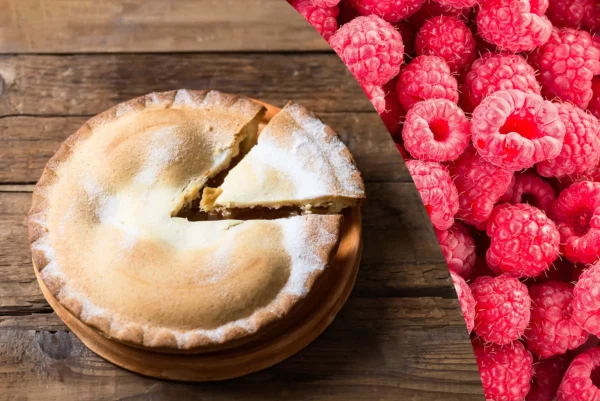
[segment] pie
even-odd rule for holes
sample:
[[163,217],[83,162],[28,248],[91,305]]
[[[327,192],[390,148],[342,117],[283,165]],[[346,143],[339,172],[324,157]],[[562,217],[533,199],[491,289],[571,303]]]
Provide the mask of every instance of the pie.
[[[312,297],[328,267],[340,237],[341,209],[358,205],[364,197],[364,184],[349,152],[333,131],[304,107],[290,103],[259,132],[265,108],[251,99],[212,91],[180,90],[150,94],[118,105],[93,118],[68,139],[48,163],[34,191],[28,224],[33,260],[41,280],[59,303],[78,319],[105,336],[138,347],[169,350],[202,351],[231,347],[258,337],[279,326]],[[200,219],[188,218],[192,209]]]

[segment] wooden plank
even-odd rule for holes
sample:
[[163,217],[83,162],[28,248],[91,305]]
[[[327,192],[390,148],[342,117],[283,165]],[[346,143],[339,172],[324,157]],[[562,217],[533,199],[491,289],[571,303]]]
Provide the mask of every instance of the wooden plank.
[[100,399],[157,400],[171,400],[175,398],[185,400],[306,400],[400,400],[407,399],[482,400],[482,390],[472,350],[456,300],[436,298],[404,299],[390,298],[386,299],[351,299],[327,331],[303,351],[273,368],[232,381],[196,385],[159,381],[135,375],[117,368],[96,356],[84,347],[75,336],[65,331],[51,332],[20,329],[0,330],[0,395],[9,394],[15,399],[42,400],[59,398],[83,401]]
[[[427,223],[427,217],[413,183],[375,183],[367,185],[368,200],[363,209],[364,229],[364,246],[361,267],[353,295],[357,297],[411,296],[419,293],[449,297],[455,296],[449,281],[447,269],[432,229]],[[48,311],[49,309],[38,288],[33,271],[26,229],[26,218],[30,203],[31,194],[20,192],[0,192],[0,314],[26,314]]]
[[138,1],[128,0],[104,0],[100,2],[92,0],[0,0],[0,53],[66,53],[89,52],[149,52],[240,51],[331,50],[326,41],[297,13],[284,0],[181,0],[175,1],[153,0]]
[[[86,121],[88,117],[6,117],[0,119],[0,183],[35,183],[41,175],[43,168],[52,155],[57,151],[62,141],[74,132]],[[378,115],[374,113],[319,113],[320,117],[335,129],[350,148],[366,181],[371,182],[411,181],[410,176],[396,149],[388,135]]]
[[129,54],[50,56],[0,56],[0,80],[4,81],[0,95],[0,117],[8,115],[94,115],[122,101],[151,92],[181,88],[198,89],[212,89],[247,95],[280,106],[291,100],[299,102],[314,111],[373,111],[373,107],[341,60],[333,54]]

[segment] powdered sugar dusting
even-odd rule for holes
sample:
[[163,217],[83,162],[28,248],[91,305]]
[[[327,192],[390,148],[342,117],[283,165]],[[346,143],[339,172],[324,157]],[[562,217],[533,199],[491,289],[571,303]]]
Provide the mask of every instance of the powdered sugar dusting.
[[177,134],[177,127],[173,126],[161,128],[153,133],[150,138],[147,145],[147,156],[143,167],[134,179],[134,182],[142,185],[149,186],[154,185],[161,171],[167,167],[177,159],[178,154],[181,144],[181,139]]
[[291,263],[290,276],[283,290],[283,291],[293,295],[301,296],[305,296],[307,293],[306,283],[309,277],[313,272],[322,271],[325,267],[325,261],[314,250],[333,243],[337,240],[336,236],[326,230],[322,224],[317,225],[317,232],[315,236],[310,236],[306,229],[306,225],[301,220],[305,217],[301,216],[297,218],[290,218],[279,221],[283,232],[283,243],[286,250],[291,258]]

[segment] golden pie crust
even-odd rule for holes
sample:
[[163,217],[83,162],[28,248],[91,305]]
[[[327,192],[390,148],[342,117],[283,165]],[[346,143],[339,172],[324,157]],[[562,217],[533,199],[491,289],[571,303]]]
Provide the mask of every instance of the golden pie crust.
[[266,109],[247,98],[211,91],[178,90],[151,94],[120,104],[90,120],[64,143],[47,165],[35,189],[28,224],[33,260],[42,280],[57,301],[79,319],[109,338],[146,348],[182,350],[201,350],[229,346],[256,336],[289,315],[291,310],[309,295],[318,279],[323,275],[338,242],[341,216],[336,214],[308,214],[270,220],[242,220],[190,221],[176,216],[179,210],[188,205],[211,178],[226,170],[233,159],[250,151],[257,141],[259,122]]

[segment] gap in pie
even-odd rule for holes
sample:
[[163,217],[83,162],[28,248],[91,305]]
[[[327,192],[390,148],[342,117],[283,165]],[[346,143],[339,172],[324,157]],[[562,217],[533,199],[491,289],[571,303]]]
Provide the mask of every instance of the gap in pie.
[[[289,104],[269,122],[257,138],[264,107],[247,98],[211,91],[180,90],[150,94],[121,104],[91,119],[65,142],[48,164],[34,191],[28,222],[33,261],[41,279],[58,302],[84,323],[108,337],[138,347],[173,352],[184,351],[205,352],[232,347],[283,329],[307,307],[318,302],[315,295],[326,280],[328,266],[339,241],[342,208],[358,205],[364,197],[364,186],[349,152],[333,131],[302,106]],[[199,198],[214,186],[220,196]]]

